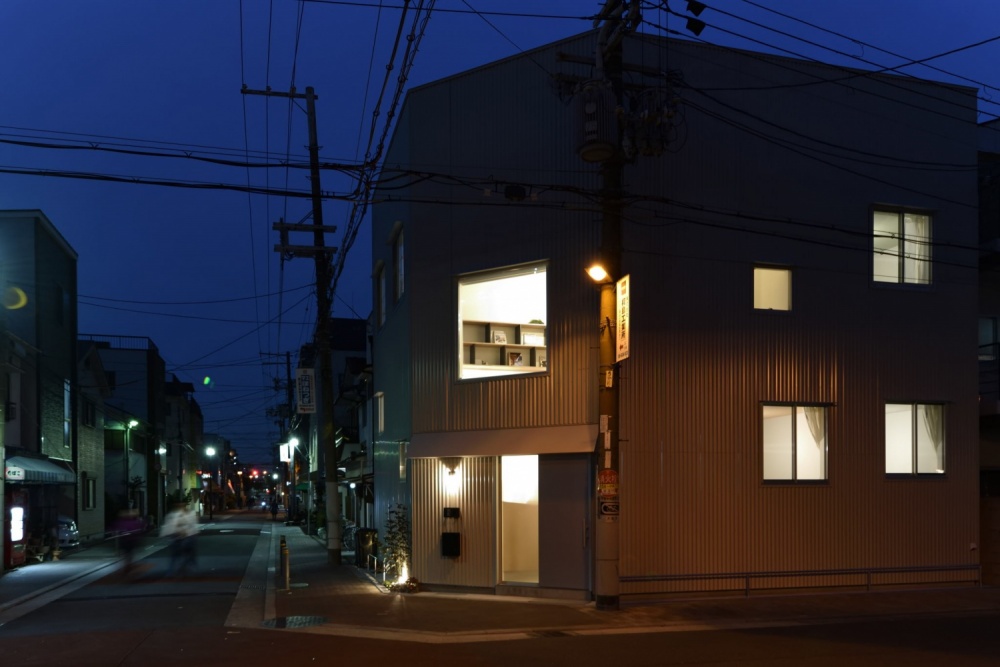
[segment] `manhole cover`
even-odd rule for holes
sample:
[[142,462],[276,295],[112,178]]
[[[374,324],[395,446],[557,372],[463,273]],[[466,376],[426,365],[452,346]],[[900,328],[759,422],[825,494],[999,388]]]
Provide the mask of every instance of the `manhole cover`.
[[272,628],[299,628],[315,626],[324,624],[327,620],[325,617],[317,616],[291,616],[265,620],[261,626]]

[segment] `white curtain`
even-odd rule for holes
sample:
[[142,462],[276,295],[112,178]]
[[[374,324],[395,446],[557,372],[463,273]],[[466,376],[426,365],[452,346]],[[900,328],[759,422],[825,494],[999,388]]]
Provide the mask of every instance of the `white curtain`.
[[804,415],[811,434],[817,446],[821,447],[825,438],[826,422],[825,416],[826,410],[824,407],[803,407]]
[[928,283],[930,278],[931,241],[930,234],[930,217],[924,215],[904,214],[904,265],[912,262],[913,275],[905,274],[905,282]]

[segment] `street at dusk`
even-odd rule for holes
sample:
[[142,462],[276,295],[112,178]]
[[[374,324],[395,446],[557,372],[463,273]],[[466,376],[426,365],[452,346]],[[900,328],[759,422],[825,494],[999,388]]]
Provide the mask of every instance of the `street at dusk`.
[[0,665],[594,665],[1000,665],[1000,398],[1000,2],[921,0],[549,0],[0,0]]

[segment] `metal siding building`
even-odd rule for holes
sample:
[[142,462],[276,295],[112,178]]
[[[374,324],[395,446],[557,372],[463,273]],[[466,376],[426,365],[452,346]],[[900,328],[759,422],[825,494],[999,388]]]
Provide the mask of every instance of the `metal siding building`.
[[[975,91],[906,78],[846,73],[840,68],[690,43],[636,37],[625,40],[625,61],[670,73],[684,135],[660,157],[638,157],[624,168],[627,195],[621,264],[632,280],[631,356],[621,364],[621,468],[620,571],[622,596],[660,596],[689,591],[933,582],[976,579],[978,566],[976,372],[976,252],[975,171],[908,169],[913,164],[975,164]],[[399,222],[406,234],[406,293],[375,337],[375,391],[386,391],[387,440],[411,442],[414,575],[427,585],[503,589],[499,461],[501,456],[537,452],[541,480],[557,468],[558,457],[590,450],[580,443],[597,430],[598,293],[583,272],[600,244],[599,170],[577,158],[566,82],[590,77],[595,36],[592,32],[410,91],[385,163],[384,203],[374,207],[373,263],[392,267],[391,233]],[[547,263],[546,372],[460,380],[459,282],[466,274],[535,262]],[[827,415],[825,480],[813,483],[764,482],[762,404],[825,405]],[[873,282],[872,210],[877,206],[927,212],[933,220],[932,275],[929,286]],[[944,404],[944,475],[886,475],[885,404],[891,402]],[[791,275],[791,311],[754,309],[754,267],[781,266]],[[540,591],[578,587],[549,581],[557,549],[546,544],[553,498],[541,489]],[[467,445],[458,497],[447,499],[447,459],[460,456]],[[444,558],[439,541],[448,528],[461,528],[461,557]],[[590,517],[591,492],[569,494]],[[664,84],[631,71],[632,86]],[[442,517],[450,501],[462,511],[459,519]]]

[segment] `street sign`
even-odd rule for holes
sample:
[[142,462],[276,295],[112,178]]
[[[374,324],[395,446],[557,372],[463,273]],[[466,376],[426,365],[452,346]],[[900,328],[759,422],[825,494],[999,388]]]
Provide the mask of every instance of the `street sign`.
[[629,358],[630,326],[630,275],[626,275],[616,282],[616,363]]

